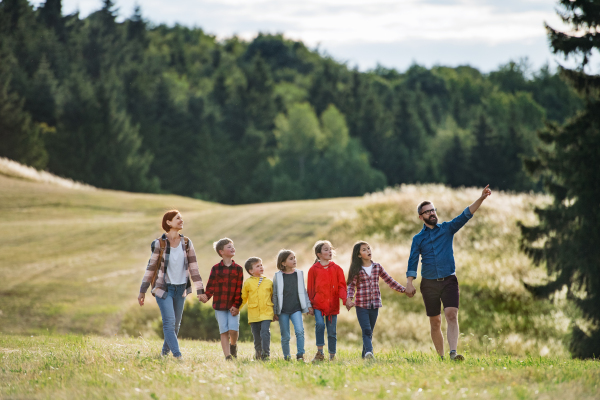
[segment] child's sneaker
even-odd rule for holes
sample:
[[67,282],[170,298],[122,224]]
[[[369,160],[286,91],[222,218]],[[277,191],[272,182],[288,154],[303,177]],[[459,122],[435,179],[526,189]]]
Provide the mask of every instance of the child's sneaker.
[[312,361],[313,363],[317,362],[321,362],[325,360],[325,358],[323,353],[318,351],[314,357]]
[[372,352],[367,352],[365,355],[364,359],[367,360],[373,360],[374,358],[374,356]]
[[285,355],[284,360],[289,362],[290,361],[292,360],[291,356],[286,356]]
[[261,359],[261,352],[256,350],[255,351],[254,360],[258,361],[259,360]]
[[451,350],[450,355],[451,360],[456,361],[464,361],[464,356],[460,354],[457,354],[456,351],[452,351]]
[[330,352],[329,357],[329,361],[335,361],[335,354],[331,354]]
[[237,345],[230,344],[230,352],[232,357],[237,358]]
[[300,354],[302,355],[297,355],[296,358],[297,361],[305,362],[304,358],[304,354]]
[[231,355],[227,355],[225,358],[226,361],[233,361],[233,357]]

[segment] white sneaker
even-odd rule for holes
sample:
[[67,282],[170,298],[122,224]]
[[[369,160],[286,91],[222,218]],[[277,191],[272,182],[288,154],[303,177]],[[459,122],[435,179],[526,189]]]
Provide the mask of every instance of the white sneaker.
[[367,360],[373,360],[374,358],[374,356],[372,352],[368,352],[366,353],[364,358]]

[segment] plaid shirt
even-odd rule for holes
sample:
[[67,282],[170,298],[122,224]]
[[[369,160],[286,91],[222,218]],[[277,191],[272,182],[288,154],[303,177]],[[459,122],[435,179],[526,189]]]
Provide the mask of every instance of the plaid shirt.
[[348,286],[348,298],[353,298],[356,293],[356,298],[354,302],[357,307],[369,309],[380,308],[382,307],[381,295],[379,285],[380,276],[388,285],[392,289],[402,293],[406,292],[404,287],[396,281],[385,271],[381,265],[374,262],[370,277],[362,267],[359,273]]
[[228,267],[222,261],[212,267],[206,289],[206,294],[209,299],[213,296],[213,309],[220,310],[224,311],[228,310],[232,307],[240,308],[242,301],[243,268],[232,260],[232,265]]
[[[146,293],[151,284],[152,278],[157,267],[157,262],[160,252],[160,240],[166,240],[166,244],[162,259],[160,261],[160,269],[152,293],[161,298],[165,298],[167,293],[167,288],[165,278],[165,271],[169,264],[170,248],[170,243],[167,239],[164,233],[161,238],[154,240],[151,244],[152,254],[147,266],[140,289],[140,293]],[[189,240],[189,248],[185,249],[185,243],[184,236],[180,234],[181,244],[186,255],[184,259],[184,267],[187,271],[189,276],[194,283],[196,288],[197,294],[204,294],[203,282],[199,273],[195,251],[191,240]],[[190,281],[188,278],[185,295],[190,294],[192,290]]]

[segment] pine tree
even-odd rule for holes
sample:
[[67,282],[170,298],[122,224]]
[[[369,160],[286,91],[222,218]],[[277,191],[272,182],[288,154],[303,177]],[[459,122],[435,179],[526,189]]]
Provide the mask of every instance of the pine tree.
[[[9,158],[16,161],[41,169],[45,168],[47,163],[48,157],[44,144],[42,136],[44,132],[43,128],[32,121],[31,115],[23,109],[24,100],[14,93],[9,91],[10,85],[10,75],[2,65],[0,65],[0,156]],[[0,50],[0,57],[4,55]]]
[[535,208],[540,224],[530,227],[522,226],[522,247],[535,263],[545,265],[550,276],[547,284],[528,287],[538,296],[549,296],[564,287],[568,288],[568,296],[580,309],[588,327],[581,327],[574,323],[570,348],[574,357],[589,358],[600,355],[600,245],[600,229],[600,170],[597,163],[600,157],[600,76],[587,75],[584,71],[592,51],[600,49],[597,32],[600,27],[600,2],[583,0],[560,0],[561,18],[573,28],[573,33],[563,33],[547,26],[552,49],[556,53],[580,58],[578,70],[563,69],[562,74],[569,79],[585,98],[585,109],[564,125],[550,124],[539,136],[547,146],[538,149],[537,157],[526,162],[529,172],[541,174],[553,201],[550,206]]

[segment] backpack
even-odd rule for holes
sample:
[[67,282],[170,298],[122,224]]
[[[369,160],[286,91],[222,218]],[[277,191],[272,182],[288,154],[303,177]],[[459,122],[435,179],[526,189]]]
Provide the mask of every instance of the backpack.
[[[155,296],[154,291],[156,279],[157,279],[161,261],[166,247],[166,239],[162,239],[162,238],[163,237],[159,238],[160,247],[159,256],[156,263],[156,270],[155,270],[151,280],[151,292],[153,296]],[[185,236],[184,237],[184,241],[186,249],[186,254],[189,249],[189,238]],[[165,272],[166,274],[166,269]]]

